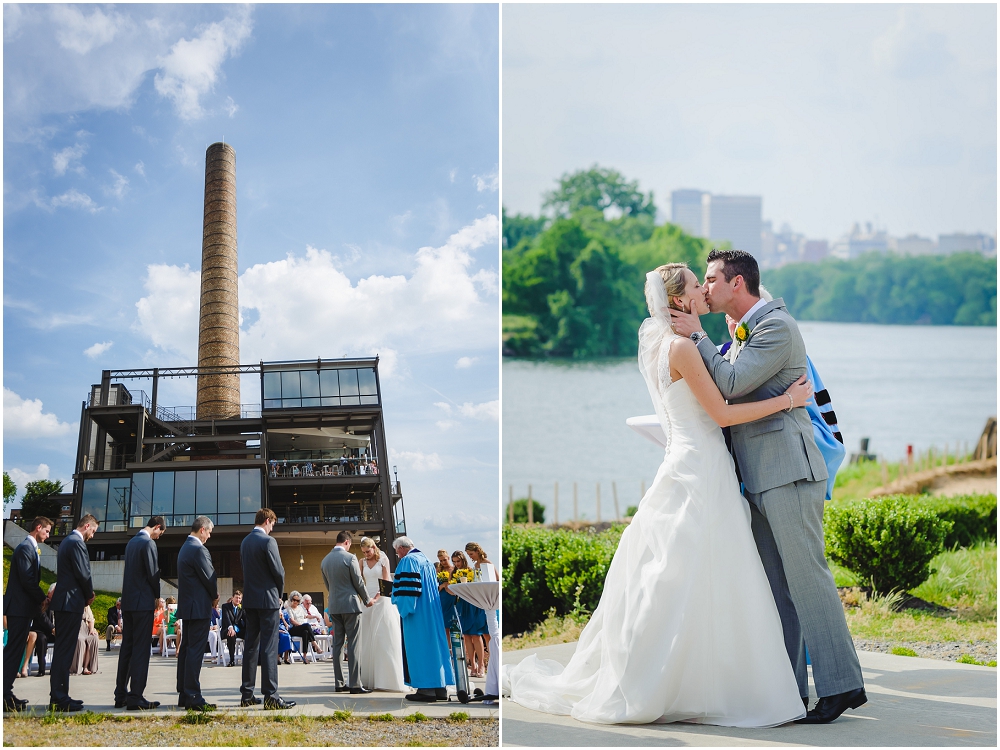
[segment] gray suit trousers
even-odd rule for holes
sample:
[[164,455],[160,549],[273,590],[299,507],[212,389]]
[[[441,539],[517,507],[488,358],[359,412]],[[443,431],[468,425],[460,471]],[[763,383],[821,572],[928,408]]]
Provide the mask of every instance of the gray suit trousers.
[[821,697],[834,695],[863,687],[862,673],[833,577],[826,562],[822,522],[826,482],[802,480],[758,493],[746,493],[750,503],[752,530],[782,623],[785,644],[797,681],[801,696],[808,696],[808,688],[805,650],[808,646],[817,696]]
[[349,671],[349,688],[361,687],[360,668],[358,654],[360,650],[361,628],[361,613],[340,613],[330,615],[333,626],[333,635],[332,648],[335,682],[337,688],[343,687],[344,683],[340,653],[346,636]]

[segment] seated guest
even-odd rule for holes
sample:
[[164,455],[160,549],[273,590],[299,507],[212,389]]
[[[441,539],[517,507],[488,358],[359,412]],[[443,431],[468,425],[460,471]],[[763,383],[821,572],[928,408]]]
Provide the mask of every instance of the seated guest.
[[162,598],[158,598],[155,606],[152,632],[152,641],[151,646],[155,646],[161,653],[164,653],[164,641],[163,636],[165,632],[164,624],[166,619],[166,601]]
[[307,620],[307,613],[301,604],[302,598],[298,591],[292,591],[286,604],[289,625],[288,629],[289,637],[302,637],[303,651],[303,657],[309,652],[310,648],[319,656],[320,651],[316,643],[313,631]]
[[107,646],[107,651],[111,651],[113,639],[117,635],[121,635],[122,631],[121,598],[119,597],[113,607],[109,608],[107,615],[107,627],[105,635]]
[[25,658],[21,673],[21,677],[28,677],[29,671],[30,655],[33,648],[38,664],[38,670],[36,676],[41,677],[46,674],[46,661],[48,644],[54,642],[54,621],[52,613],[48,609],[56,583],[52,583],[48,590],[48,594],[37,612],[33,616],[28,637],[25,653]]
[[312,629],[314,634],[319,635],[326,634],[326,629],[319,611],[315,606],[310,594],[304,594],[302,600],[302,605],[306,615],[306,621]]
[[89,604],[84,610],[75,652],[70,669],[70,674],[92,675],[98,671],[99,635],[95,627],[95,618]]
[[284,607],[279,608],[279,621],[278,628],[279,644],[278,648],[279,660],[279,664],[283,663],[287,664],[291,663],[290,656],[293,646],[288,629],[289,625],[288,610]]
[[220,635],[221,611],[219,605],[219,597],[212,602],[208,640],[209,651],[214,659],[218,657],[219,649]]
[[246,614],[241,605],[242,601],[242,593],[241,589],[235,589],[230,601],[222,607],[221,637],[225,640],[229,655],[228,666],[233,666],[235,662],[236,639],[243,637],[246,627]]

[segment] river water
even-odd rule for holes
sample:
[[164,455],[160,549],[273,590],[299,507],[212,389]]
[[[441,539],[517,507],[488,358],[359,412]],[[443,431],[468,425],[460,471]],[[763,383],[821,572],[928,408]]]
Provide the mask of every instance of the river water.
[[[953,453],[957,443],[975,444],[989,416],[997,415],[997,331],[996,327],[906,326],[802,322],[800,328],[810,356],[831,395],[849,454],[858,450],[860,437],[870,437],[869,450],[891,461],[904,457],[908,443],[917,451],[948,446]],[[526,496],[530,483],[533,497],[547,506],[546,520],[551,521],[555,484],[559,485],[559,519],[570,519],[573,512],[573,486],[576,482],[580,518],[595,519],[597,487],[600,483],[602,519],[614,517],[614,491],[618,493],[620,512],[638,503],[644,487],[648,487],[662,458],[662,451],[624,425],[627,417],[653,413],[652,404],[634,358],[581,362],[503,360],[502,470],[505,502],[512,486],[515,498]]]

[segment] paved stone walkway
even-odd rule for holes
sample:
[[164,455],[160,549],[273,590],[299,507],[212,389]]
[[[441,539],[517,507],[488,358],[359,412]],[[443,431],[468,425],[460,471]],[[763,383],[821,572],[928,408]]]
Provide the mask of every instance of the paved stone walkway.
[[[789,725],[767,729],[739,729],[688,724],[654,725],[597,725],[528,710],[506,699],[502,704],[501,737],[503,746],[767,746],[792,745],[837,746],[997,746],[997,669],[944,661],[859,651],[869,702],[858,711],[849,711],[832,725]],[[531,653],[566,664],[577,646],[573,643],[504,653],[505,664],[516,663]]]
[[[415,703],[403,699],[403,693],[378,691],[365,695],[335,693],[332,661],[321,661],[316,663],[281,665],[278,670],[279,696],[296,701],[297,705],[286,713],[313,715],[331,714],[337,710],[349,709],[359,714],[380,713],[404,714],[419,711],[430,717],[445,717],[455,711],[465,711],[472,717],[486,717],[498,714],[498,705],[486,706],[479,702],[461,704],[454,695],[449,702]],[[114,692],[119,652],[117,648],[107,653],[102,642],[99,658],[100,673],[88,676],[70,675],[70,696],[85,701],[85,711],[139,714],[114,708]],[[205,662],[201,674],[202,693],[208,702],[217,704],[219,710],[259,711],[269,714],[279,713],[259,708],[240,709],[241,666],[223,667]],[[162,704],[155,714],[184,713],[176,707],[176,659],[153,655],[150,662],[150,670],[145,697],[149,700],[158,700]],[[15,679],[14,692],[17,697],[28,700],[36,712],[45,712],[48,703],[49,680],[47,675],[41,678],[33,676]],[[485,680],[475,679],[472,687],[485,688]],[[257,697],[261,697],[258,678]]]

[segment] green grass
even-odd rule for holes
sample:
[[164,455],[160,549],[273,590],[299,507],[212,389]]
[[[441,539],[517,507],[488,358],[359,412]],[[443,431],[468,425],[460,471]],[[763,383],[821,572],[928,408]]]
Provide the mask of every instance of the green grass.
[[997,620],[997,551],[996,542],[980,542],[972,547],[944,552],[933,559],[931,564],[935,571],[929,579],[911,592],[915,596],[939,605],[956,609],[967,619]]
[[447,718],[448,721],[453,722],[465,722],[469,720],[469,714],[466,712],[452,712]]
[[348,721],[352,720],[353,716],[353,711],[349,709],[345,709],[341,710],[335,710],[333,713],[333,719],[337,721]]
[[958,663],[992,667],[997,667],[997,660],[991,660],[987,662],[976,660],[974,657],[964,654],[957,659]]
[[896,646],[898,647],[892,647],[891,652],[892,654],[901,656],[914,657],[919,655],[912,649],[905,647]]
[[395,717],[390,713],[385,713],[381,714],[370,714],[368,717],[368,721],[373,723],[380,722],[391,722],[395,720]]
[[420,712],[414,712],[403,717],[403,720],[410,723],[417,723],[429,720],[427,716]]

